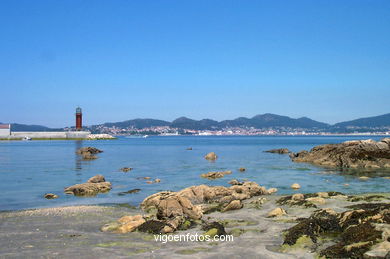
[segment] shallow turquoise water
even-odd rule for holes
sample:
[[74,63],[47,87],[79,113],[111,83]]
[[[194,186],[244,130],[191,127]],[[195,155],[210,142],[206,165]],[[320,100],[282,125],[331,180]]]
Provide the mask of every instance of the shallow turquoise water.
[[[297,181],[302,187],[298,192],[339,191],[347,193],[390,192],[390,180],[378,177],[364,181],[353,175],[300,163],[292,163],[287,155],[272,154],[262,152],[269,149],[286,147],[295,152],[311,148],[316,145],[330,143],[337,143],[348,140],[373,138],[378,141],[381,137],[356,137],[284,136],[174,136],[170,137],[129,138],[122,137],[117,140],[89,141],[40,141],[0,142],[0,210],[10,210],[65,205],[88,204],[125,203],[137,205],[147,196],[160,190],[178,190],[193,185],[204,184],[228,186],[227,182],[234,178],[255,181],[268,188],[275,187],[279,189],[279,194],[286,194],[294,192],[289,186]],[[96,174],[103,174],[113,185],[113,189],[108,194],[100,194],[93,198],[74,197],[63,193],[65,187],[85,181]],[[95,161],[81,161],[74,151],[83,146],[93,146],[104,150]],[[199,174],[216,170],[233,170],[233,174],[212,181],[201,178]],[[216,152],[219,157],[216,162],[209,162],[202,157],[210,151]],[[145,180],[136,179],[145,176],[162,179],[159,184],[147,184]],[[140,187],[140,193],[121,196],[117,193]],[[49,192],[60,195],[60,199],[50,200],[43,199],[43,195]],[[125,173],[118,170],[123,167],[134,167],[133,171]],[[248,170],[244,174],[236,171],[240,167],[244,167]],[[187,151],[186,147],[193,147],[192,151]],[[343,185],[348,182],[348,187]]]

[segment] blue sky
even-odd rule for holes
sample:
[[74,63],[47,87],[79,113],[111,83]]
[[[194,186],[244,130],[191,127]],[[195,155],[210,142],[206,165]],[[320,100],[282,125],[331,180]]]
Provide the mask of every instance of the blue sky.
[[55,127],[74,125],[74,108],[79,105],[83,108],[86,125],[137,118],[156,118],[170,120],[183,116],[194,118],[230,119],[242,116],[250,117],[267,112],[296,117],[304,116],[330,123],[390,112],[390,1],[383,0],[349,1],[336,0],[316,1],[231,1],[225,0],[167,1],[71,1],[9,1],[1,0],[0,5],[0,92],[1,98],[0,121],[47,125]]

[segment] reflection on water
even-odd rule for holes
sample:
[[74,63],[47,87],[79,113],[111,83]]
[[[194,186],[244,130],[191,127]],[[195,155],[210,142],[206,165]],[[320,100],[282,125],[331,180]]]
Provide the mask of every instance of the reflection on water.
[[78,150],[82,147],[83,143],[83,141],[81,140],[76,140],[75,143],[75,169],[77,170],[81,170],[82,168],[82,160],[80,155],[77,155],[77,150]]
[[[273,136],[239,137],[195,136],[175,136],[170,137],[122,138],[115,140],[87,141],[46,141],[0,142],[0,201],[0,210],[4,210],[79,204],[125,203],[136,206],[148,195],[163,190],[178,190],[193,185],[203,184],[228,186],[227,182],[233,179],[255,181],[268,188],[275,187],[279,189],[278,194],[287,194],[295,192],[289,187],[293,183],[299,183],[302,187],[298,192],[338,191],[348,193],[381,192],[389,192],[390,180],[379,177],[373,177],[363,181],[357,177],[361,172],[342,172],[321,168],[308,164],[290,162],[288,155],[265,153],[263,151],[276,148],[287,148],[294,152],[311,149],[315,145],[330,143],[338,143],[346,140],[363,139],[363,137],[321,137],[317,136],[305,137],[277,137]],[[95,174],[102,174],[114,187],[109,193],[100,194],[93,198],[82,198],[64,194],[64,188],[75,184],[85,182]],[[103,150],[98,159],[84,162],[74,151],[83,146],[93,146]],[[199,177],[203,172],[233,170],[232,174],[212,181]],[[204,159],[204,155],[213,151],[219,156],[215,162],[210,162]],[[58,194],[60,198],[53,200],[47,200],[42,197],[47,192]],[[160,178],[161,183],[148,184],[143,177]],[[133,167],[132,171],[125,173],[119,170],[123,167]],[[141,189],[136,193],[117,195],[133,189]],[[372,175],[390,176],[388,172],[380,172]],[[239,172],[239,167],[246,167],[245,172]],[[375,137],[376,141],[382,137]],[[191,146],[193,150],[186,150]]]

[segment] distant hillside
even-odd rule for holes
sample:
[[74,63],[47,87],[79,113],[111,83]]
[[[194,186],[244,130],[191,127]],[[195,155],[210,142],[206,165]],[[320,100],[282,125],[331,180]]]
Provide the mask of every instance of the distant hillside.
[[[99,126],[123,128],[122,129],[131,127],[139,129],[160,126],[168,126],[180,129],[207,130],[215,130],[230,127],[251,127],[259,129],[272,128],[281,128],[302,129],[342,133],[357,132],[363,132],[376,131],[380,128],[390,127],[390,113],[378,116],[363,118],[339,123],[332,125],[325,123],[316,121],[306,117],[302,117],[296,119],[286,116],[267,113],[254,116],[251,118],[241,117],[231,120],[224,120],[219,122],[211,119],[194,120],[186,117],[180,117],[171,122],[157,119],[136,119],[119,122],[112,122],[85,127],[93,132],[100,132]],[[60,131],[64,129],[55,129],[39,125],[29,125],[13,123],[11,126],[11,131]]]
[[140,129],[149,127],[158,126],[170,126],[171,123],[167,121],[152,119],[132,119],[134,120],[129,120],[121,122],[109,123],[104,123],[103,125],[107,127],[111,127],[114,126],[119,128],[123,128],[132,127]]
[[344,122],[343,122],[338,123],[332,126],[336,127],[390,127],[390,113],[388,113],[383,115],[371,117],[362,118]]
[[13,123],[11,125],[11,131],[19,132],[22,131],[54,131],[57,129],[52,129],[45,126],[37,125],[29,125]]
[[199,130],[203,130],[219,128],[219,122],[212,120],[208,119],[204,119],[200,120],[199,121],[190,119],[185,117],[180,117],[172,122],[170,126],[175,128],[188,129]]
[[320,122],[304,117],[297,119],[289,118],[291,117],[267,113],[268,114],[257,115],[250,119],[243,117],[238,118],[234,120],[229,120],[223,121],[219,124],[223,127],[228,127],[241,126],[259,128],[284,127],[295,128],[326,128],[330,125]]
[[[104,123],[102,126],[123,128],[132,127],[140,129],[155,126],[168,126],[181,129],[205,130],[220,129],[227,127],[243,127],[266,128],[278,127],[301,128],[309,129],[314,128],[319,128],[323,129],[328,127],[328,124],[320,122],[304,117],[295,119],[286,116],[282,116],[268,113],[266,114],[258,115],[251,118],[242,117],[232,120],[225,120],[220,122],[209,119],[195,120],[185,117],[181,117],[171,122],[161,120],[145,119],[141,119],[129,120],[121,122],[111,123]],[[97,124],[93,127],[99,126]]]

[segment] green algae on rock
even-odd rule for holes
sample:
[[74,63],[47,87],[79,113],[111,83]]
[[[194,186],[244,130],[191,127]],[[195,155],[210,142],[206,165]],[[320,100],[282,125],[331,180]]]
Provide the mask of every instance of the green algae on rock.
[[[287,230],[284,240],[283,247],[292,246],[296,245],[299,239],[303,237],[309,237],[313,243],[318,245],[320,239],[322,235],[329,233],[337,234],[334,240],[335,244],[327,247],[318,251],[320,256],[327,258],[363,258],[366,252],[369,252],[375,244],[379,243],[388,242],[390,230],[388,224],[390,224],[390,203],[369,203],[367,204],[359,204],[351,206],[354,209],[338,213],[331,209],[323,209],[315,211],[309,218],[301,220],[298,224]],[[377,226],[385,226],[380,228]]]

